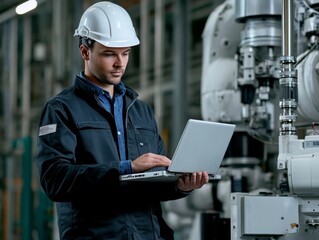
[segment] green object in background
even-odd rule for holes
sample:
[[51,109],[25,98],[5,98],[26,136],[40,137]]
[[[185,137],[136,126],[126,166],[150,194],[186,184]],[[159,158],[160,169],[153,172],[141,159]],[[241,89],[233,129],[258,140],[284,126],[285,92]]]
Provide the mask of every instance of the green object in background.
[[[49,240],[53,238],[53,225],[54,211],[53,213],[54,206],[52,202],[50,201],[41,188],[35,190],[36,192],[33,191],[32,186],[32,169],[34,164],[32,161],[32,137],[24,137],[13,141],[13,150],[17,150],[20,154],[21,160],[21,180],[22,184],[21,189],[20,210],[21,216],[20,221],[16,223],[18,226],[18,234],[21,240],[31,240],[35,238],[41,240]],[[34,201],[36,197],[38,199],[36,207]]]
[[33,208],[31,183],[32,179],[32,137],[24,137],[13,141],[13,149],[19,148],[22,150],[21,161],[21,176],[22,182],[21,205],[21,240],[31,240],[32,224],[32,212]]

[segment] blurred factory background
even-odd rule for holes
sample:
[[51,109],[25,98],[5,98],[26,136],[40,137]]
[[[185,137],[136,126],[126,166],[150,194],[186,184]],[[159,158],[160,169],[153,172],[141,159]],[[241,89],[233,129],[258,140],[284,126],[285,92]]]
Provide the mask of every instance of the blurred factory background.
[[[141,45],[133,48],[128,67],[123,81],[138,92],[140,97],[152,105],[167,148],[167,155],[171,156],[187,120],[191,118],[236,124],[236,129],[220,169],[222,179],[211,182],[185,199],[164,203],[166,220],[176,233],[176,239],[187,240],[287,239],[292,240],[319,239],[319,149],[319,140],[317,128],[319,120],[318,39],[319,31],[318,0],[133,0],[129,1],[119,0],[114,2],[123,6],[131,14]],[[83,69],[77,40],[73,35],[83,11],[98,0],[32,0],[36,8],[24,14],[16,14],[16,7],[25,1],[17,0],[0,0],[0,200],[0,240],[44,240],[57,239],[54,206],[40,189],[36,164],[38,123],[42,108],[46,101],[65,87],[73,84],[74,76]]]
[[[75,74],[79,73],[83,68],[78,48],[78,40],[73,35],[82,14],[87,7],[98,1],[82,0],[39,0],[35,9],[23,15],[17,15],[14,8],[25,1],[17,0],[0,0],[0,7],[0,69],[1,75],[0,87],[1,91],[0,108],[0,200],[0,239],[49,239],[52,234],[54,219],[52,204],[43,194],[39,186],[35,159],[37,151],[36,140],[41,109],[46,101],[66,86],[73,84]],[[128,85],[136,89],[140,96],[153,106],[169,152],[184,126],[187,118],[200,118],[200,92],[202,32],[208,15],[221,1],[202,0],[190,1],[120,0],[115,2],[126,8],[131,16],[142,44],[133,49],[124,82]]]

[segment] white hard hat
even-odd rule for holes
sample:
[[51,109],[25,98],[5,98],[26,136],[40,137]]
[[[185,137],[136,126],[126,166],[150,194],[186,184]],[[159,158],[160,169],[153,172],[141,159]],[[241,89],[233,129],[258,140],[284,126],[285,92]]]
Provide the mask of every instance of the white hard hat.
[[74,36],[79,36],[89,38],[96,41],[105,46],[110,47],[129,47],[137,45],[140,43],[138,39],[131,19],[129,15],[125,9],[120,6],[113,3],[104,1],[105,2],[99,2],[93,5],[86,10],[83,14],[79,23],[79,25],[75,32]]

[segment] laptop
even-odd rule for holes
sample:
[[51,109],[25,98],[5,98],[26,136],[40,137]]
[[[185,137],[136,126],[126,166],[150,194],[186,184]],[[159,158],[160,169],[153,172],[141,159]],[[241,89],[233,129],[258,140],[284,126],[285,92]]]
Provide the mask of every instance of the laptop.
[[179,176],[186,173],[191,173],[205,171],[209,174],[210,179],[218,179],[222,178],[218,171],[234,131],[236,125],[223,123],[200,120],[193,119],[189,119],[184,129],[180,139],[173,155],[170,166],[165,170],[156,171],[155,168],[145,172],[122,175],[120,177],[120,181],[176,181]]

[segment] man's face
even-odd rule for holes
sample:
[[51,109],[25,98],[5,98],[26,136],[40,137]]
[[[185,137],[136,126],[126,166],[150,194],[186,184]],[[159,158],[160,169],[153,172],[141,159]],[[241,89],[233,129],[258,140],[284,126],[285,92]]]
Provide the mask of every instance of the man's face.
[[130,47],[120,48],[114,48],[106,47],[97,42],[95,42],[92,49],[88,49],[82,45],[80,49],[82,56],[85,61],[85,74],[88,79],[92,81],[96,84],[102,87],[106,87],[109,85],[115,85],[119,84],[124,73],[128,62],[129,57]]

